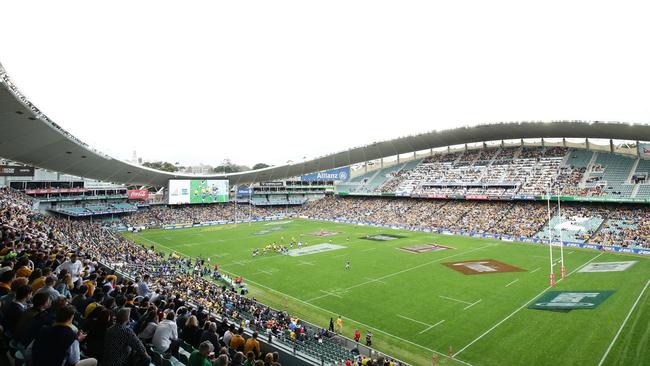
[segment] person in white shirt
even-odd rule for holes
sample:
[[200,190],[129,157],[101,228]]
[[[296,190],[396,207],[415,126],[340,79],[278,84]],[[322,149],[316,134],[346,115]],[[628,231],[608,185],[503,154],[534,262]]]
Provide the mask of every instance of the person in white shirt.
[[155,350],[162,353],[171,353],[173,356],[178,357],[178,352],[180,344],[178,337],[177,323],[174,320],[176,314],[172,311],[168,311],[164,320],[158,325],[153,336],[152,343]]
[[76,286],[80,285],[81,278],[83,267],[82,263],[77,258],[77,254],[73,253],[68,260],[63,263],[57,267],[56,272],[59,273],[64,269],[68,271],[68,273],[72,276],[72,280],[75,285]]

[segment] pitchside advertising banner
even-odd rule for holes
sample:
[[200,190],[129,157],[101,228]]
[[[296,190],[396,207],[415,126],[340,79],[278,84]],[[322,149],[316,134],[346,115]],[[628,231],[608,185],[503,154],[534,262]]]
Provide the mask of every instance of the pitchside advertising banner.
[[350,176],[350,167],[345,167],[341,168],[333,169],[330,170],[313,173],[301,176],[301,181],[340,181],[347,180]]
[[147,190],[129,190],[127,191],[128,197],[128,199],[133,200],[147,200],[149,196],[149,191]]
[[228,180],[169,180],[169,204],[196,204],[215,203],[228,202],[229,198],[229,184]]
[[28,177],[34,176],[34,167],[25,166],[7,165],[0,165],[0,176],[30,176]]

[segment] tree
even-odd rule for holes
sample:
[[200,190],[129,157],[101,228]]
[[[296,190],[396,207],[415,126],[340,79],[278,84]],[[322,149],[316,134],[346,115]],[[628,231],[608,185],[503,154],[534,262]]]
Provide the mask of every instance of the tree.
[[161,170],[161,171],[174,172],[178,170],[176,166],[174,164],[167,162],[163,162],[159,161],[157,162],[145,162],[141,165],[143,166],[154,169]]
[[221,164],[221,165],[216,166],[213,170],[214,173],[234,173],[243,171],[250,170],[250,167],[244,165],[240,165],[232,163],[230,159],[225,159]]
[[258,163],[254,165],[252,169],[254,170],[266,168],[271,166],[270,165],[263,163]]

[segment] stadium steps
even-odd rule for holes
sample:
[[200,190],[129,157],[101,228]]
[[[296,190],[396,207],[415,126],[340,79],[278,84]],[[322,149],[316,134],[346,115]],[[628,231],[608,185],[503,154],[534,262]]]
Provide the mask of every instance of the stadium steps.
[[633,189],[631,195],[630,193],[630,198],[636,198],[638,193],[641,186],[640,184],[636,184]]
[[631,182],[632,180],[633,175],[635,174],[639,165],[639,163],[641,159],[639,158],[637,158],[634,163],[627,178],[626,177],[626,182]]
[[594,242],[593,240],[598,236],[603,228],[606,227],[606,223],[610,222],[609,221],[609,217],[605,217],[598,227],[595,229],[593,234],[589,238],[586,242]]

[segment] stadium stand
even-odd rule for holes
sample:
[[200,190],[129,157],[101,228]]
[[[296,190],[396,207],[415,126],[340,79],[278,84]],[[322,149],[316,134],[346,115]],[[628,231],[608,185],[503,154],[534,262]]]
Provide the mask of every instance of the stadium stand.
[[598,152],[560,147],[524,147],[493,147],[448,153],[438,153],[429,157],[362,174],[337,186],[338,192],[359,193],[373,192],[403,196],[423,196],[440,195],[449,196],[486,195],[492,197],[533,196],[545,195],[549,190],[554,194],[560,193],[569,196],[624,198],[650,198],[650,190],[647,184],[647,177],[650,170],[650,163],[646,160],[608,152]]

